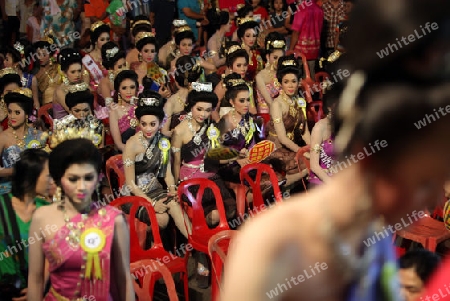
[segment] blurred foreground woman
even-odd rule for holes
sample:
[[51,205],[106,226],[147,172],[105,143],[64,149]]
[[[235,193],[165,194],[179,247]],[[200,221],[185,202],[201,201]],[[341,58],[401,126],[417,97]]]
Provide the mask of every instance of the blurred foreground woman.
[[[349,41],[347,61],[341,68],[349,69],[351,73],[335,111],[333,124],[336,130],[337,174],[326,184],[301,197],[294,197],[291,201],[276,207],[246,223],[229,252],[221,301],[300,300],[400,300],[395,272],[396,266],[390,238],[368,242],[376,232],[388,233],[387,229],[403,219],[407,221],[417,219],[418,212],[428,207],[433,209],[442,197],[442,186],[449,177],[450,157],[448,153],[450,140],[444,138],[450,130],[450,117],[445,109],[450,107],[450,93],[448,59],[450,35],[449,24],[450,6],[446,1],[397,0],[394,5],[387,0],[366,0],[355,5]],[[380,59],[380,50],[416,32],[422,37]],[[371,28],[369,35],[366,28]]]

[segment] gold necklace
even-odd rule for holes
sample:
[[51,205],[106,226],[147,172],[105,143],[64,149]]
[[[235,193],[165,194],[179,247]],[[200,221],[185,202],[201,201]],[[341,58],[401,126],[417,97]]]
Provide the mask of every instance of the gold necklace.
[[17,134],[15,129],[12,130],[12,133],[15,138],[16,142],[16,144],[20,149],[24,149],[25,147],[25,141],[27,134],[26,128],[25,130],[26,124],[24,127],[24,134],[23,138],[19,138]]
[[[241,126],[239,121],[238,123],[235,114],[235,108],[232,112],[232,117],[233,121],[235,124],[235,129],[236,129],[241,132],[244,137],[247,135],[247,130],[249,129],[249,125],[246,122],[244,118],[244,126]],[[235,135],[237,136],[236,133]]]
[[289,113],[291,116],[295,116],[297,112],[297,110],[295,106],[296,102],[289,97],[289,101],[288,98],[284,91],[281,92],[282,98],[282,99],[289,107]]

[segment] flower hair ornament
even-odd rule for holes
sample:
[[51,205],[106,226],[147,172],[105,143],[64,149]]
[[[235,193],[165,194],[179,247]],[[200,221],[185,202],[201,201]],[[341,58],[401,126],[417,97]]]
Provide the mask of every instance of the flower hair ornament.
[[113,58],[119,51],[119,48],[117,47],[113,47],[112,49],[108,49],[106,52],[106,57],[109,59]]
[[109,24],[107,24],[101,21],[99,21],[95,22],[94,24],[92,24],[90,28],[91,32],[93,32],[98,28],[101,26],[106,25],[109,27]]
[[340,100],[340,104],[337,112],[339,116],[343,121],[342,127],[338,135],[336,136],[335,143],[338,151],[343,152],[348,145],[351,140],[355,130],[356,126],[361,118],[361,115],[356,105],[356,100],[358,96],[366,81],[366,74],[362,71],[356,71],[351,75],[345,88],[341,96]]
[[192,82],[191,84],[191,88],[196,91],[199,92],[212,92],[213,90],[213,86],[211,82],[202,83],[198,82]]
[[154,36],[156,35],[151,32],[140,32],[136,35],[135,39],[135,43],[136,43],[142,39],[144,38],[151,37],[156,37]]
[[81,83],[69,85],[67,85],[67,90],[70,94],[71,93],[82,91],[85,91],[89,89],[89,85],[84,82],[81,82]]
[[140,98],[139,101],[139,105],[142,106],[160,106],[161,102],[159,99],[155,98]]
[[185,20],[179,19],[175,19],[173,22],[173,26],[177,27],[186,26],[187,26],[187,22]]
[[15,49],[19,52],[22,58],[24,57],[24,45],[23,45],[18,41],[13,45],[14,49]]
[[272,49],[281,49],[285,50],[286,46],[286,45],[285,41],[281,40],[272,40],[274,41],[268,40],[266,44],[266,50],[269,50],[271,45],[272,47]]

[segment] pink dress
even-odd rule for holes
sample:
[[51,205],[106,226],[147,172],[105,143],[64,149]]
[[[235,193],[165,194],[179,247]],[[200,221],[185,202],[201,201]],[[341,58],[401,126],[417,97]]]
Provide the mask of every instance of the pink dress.
[[[269,109],[268,105],[266,101],[260,92],[258,88],[257,90],[258,113],[263,114],[269,114]],[[266,83],[266,88],[272,98],[273,99],[277,97],[279,95],[280,89],[276,87],[274,83],[272,82],[267,84]]]
[[[330,177],[333,174],[332,169],[335,163],[334,156],[334,138],[330,138],[322,142],[320,146],[319,159],[319,164],[322,169],[326,169],[328,171],[327,173]],[[316,176],[315,172],[310,171],[310,177],[309,181],[311,184],[318,185],[322,183],[322,180]]]
[[[75,227],[82,221],[84,225],[82,232],[85,231],[91,233],[92,230],[96,231],[100,230],[104,235],[104,247],[97,253],[100,264],[100,269],[96,270],[96,265],[92,264],[92,273],[86,276],[89,265],[86,254],[80,243],[72,243],[67,239],[72,231],[66,225],[61,227],[52,240],[47,240],[43,245],[44,254],[49,263],[50,279],[52,287],[44,299],[46,301],[56,301],[62,296],[71,300],[85,296],[94,296],[96,301],[107,301],[112,300],[110,293],[111,250],[114,234],[115,217],[123,213],[122,212],[110,206],[92,210],[86,220],[79,214],[72,218],[69,223],[73,223]],[[99,241],[98,236],[88,235],[84,241],[89,245],[90,241]],[[95,278],[95,273],[100,273],[101,279],[99,280]]]
[[310,4],[301,9],[295,14],[294,19],[292,26],[292,30],[299,32],[298,40],[295,46],[295,50],[304,54],[307,60],[313,60],[317,59],[319,55],[320,45],[320,40],[323,23],[323,16],[324,14],[321,8],[317,4],[315,0]]

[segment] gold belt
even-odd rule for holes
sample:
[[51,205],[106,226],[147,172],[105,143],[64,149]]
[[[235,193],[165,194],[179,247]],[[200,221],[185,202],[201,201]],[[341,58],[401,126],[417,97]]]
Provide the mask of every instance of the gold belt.
[[[50,291],[56,299],[56,300],[61,301],[71,301],[69,298],[67,298],[61,295],[52,287],[51,286]],[[75,298],[77,299],[73,299],[72,301],[83,301],[86,299],[82,298]]]

